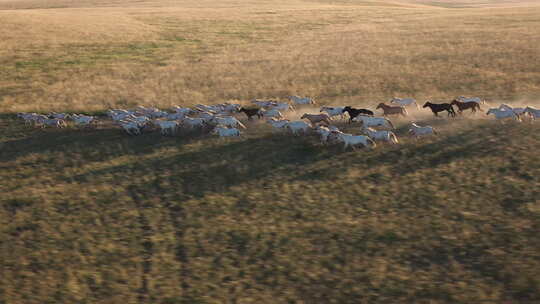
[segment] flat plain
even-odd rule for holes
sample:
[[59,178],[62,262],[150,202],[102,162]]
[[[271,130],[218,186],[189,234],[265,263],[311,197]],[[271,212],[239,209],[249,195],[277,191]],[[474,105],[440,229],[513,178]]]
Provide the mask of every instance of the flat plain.
[[[540,6],[531,1],[442,1],[292,0],[70,1],[0,0],[0,303],[509,303],[540,302],[540,123],[501,123],[481,114],[435,120],[425,109],[413,110],[410,118],[395,121],[401,145],[381,145],[373,150],[344,151],[338,146],[322,146],[315,136],[294,137],[272,132],[263,122],[250,122],[243,138],[224,141],[202,133],[163,138],[154,132],[133,138],[105,123],[94,130],[30,128],[13,115],[20,111],[101,113],[110,108],[144,105],[164,108],[231,101],[245,103],[254,98],[278,98],[294,95],[313,96],[319,104],[372,107],[395,96],[446,101],[460,95],[484,97],[491,104],[540,105]],[[441,135],[416,142],[405,135],[410,120],[435,126]],[[358,133],[358,126],[338,122],[339,127]],[[304,111],[319,112],[310,106],[288,115],[295,118]]]

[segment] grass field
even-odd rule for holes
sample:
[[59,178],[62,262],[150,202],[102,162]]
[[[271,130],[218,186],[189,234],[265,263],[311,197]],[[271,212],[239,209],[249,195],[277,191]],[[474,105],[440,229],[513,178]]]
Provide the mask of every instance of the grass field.
[[[439,129],[439,137],[417,141],[405,137],[409,120],[396,120],[400,146],[381,146],[373,150],[343,151],[340,147],[322,146],[314,136],[292,137],[274,133],[261,122],[250,123],[243,138],[227,140],[195,134],[164,138],[152,133],[132,138],[105,124],[94,130],[28,128],[12,115],[20,111],[75,111],[98,114],[111,107],[190,105],[296,94],[313,96],[322,104],[352,104],[370,107],[393,96],[446,100],[459,95],[481,95],[495,105],[499,102],[539,105],[540,87],[540,7],[526,1],[353,1],[257,1],[253,0],[197,1],[70,1],[0,0],[0,303],[494,303],[535,303],[540,301],[540,123],[499,123],[483,116],[436,120],[424,110],[412,112],[412,119]],[[356,133],[356,126],[338,125]]]

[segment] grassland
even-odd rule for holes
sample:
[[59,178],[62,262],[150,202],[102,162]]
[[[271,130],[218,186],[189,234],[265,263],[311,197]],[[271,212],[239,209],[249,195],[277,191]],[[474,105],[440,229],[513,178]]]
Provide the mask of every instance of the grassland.
[[[292,93],[314,96],[324,103],[362,102],[385,99],[389,96],[411,96],[419,98],[450,98],[461,94],[481,95],[493,100],[537,97],[540,92],[540,63],[537,55],[540,33],[539,7],[492,9],[445,9],[440,7],[386,3],[379,7],[376,1],[310,2],[290,1],[255,2],[237,1],[183,1],[174,5],[166,2],[127,3],[123,6],[91,7],[80,2],[77,7],[40,9],[0,10],[3,25],[0,30],[3,43],[0,55],[0,111],[7,112],[38,110],[99,111],[110,107],[140,104],[163,106],[259,97],[283,97]],[[0,7],[10,8],[10,1]]]
[[[0,0],[0,232],[0,303],[531,303],[540,301],[540,124],[500,124],[482,117],[436,120],[421,110],[413,113],[414,120],[436,126],[442,135],[418,142],[404,137],[408,120],[396,121],[402,145],[383,146],[371,151],[343,151],[338,147],[323,147],[312,136],[293,138],[275,134],[261,123],[250,123],[244,138],[223,141],[204,134],[162,138],[151,133],[132,138],[104,124],[95,130],[41,130],[25,127],[12,114],[19,111],[78,111],[99,113],[110,107],[186,105],[296,94],[316,96],[320,103],[369,105],[395,95],[442,99],[463,95],[480,95],[495,103],[501,101],[536,105],[540,90],[540,23],[538,6],[497,8],[492,2],[463,0],[457,9],[453,1],[179,1],[115,2],[58,0],[53,2]],[[355,126],[339,126],[356,132]]]

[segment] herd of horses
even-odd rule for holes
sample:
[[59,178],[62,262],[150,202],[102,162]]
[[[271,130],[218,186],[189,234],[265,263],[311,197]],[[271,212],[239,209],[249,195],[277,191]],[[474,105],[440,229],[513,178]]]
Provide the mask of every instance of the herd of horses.
[[[389,104],[381,102],[374,109],[382,111],[382,117],[377,117],[373,110],[349,106],[323,106],[317,114],[304,113],[298,121],[290,121],[283,116],[281,112],[295,109],[295,106],[312,106],[316,104],[313,99],[293,96],[290,103],[271,100],[252,100],[252,106],[229,103],[210,105],[199,104],[192,108],[186,108],[175,106],[169,110],[163,110],[139,106],[131,110],[115,109],[108,110],[107,114],[114,124],[120,126],[130,135],[139,135],[145,132],[159,129],[163,135],[174,135],[181,129],[190,130],[197,129],[208,130],[221,137],[239,136],[246,126],[233,116],[243,113],[250,122],[254,117],[265,120],[275,129],[286,129],[295,134],[313,131],[323,134],[325,138],[336,138],[346,143],[367,140],[361,135],[345,134],[332,125],[334,117],[339,116],[344,120],[347,113],[349,123],[359,122],[363,133],[371,137],[397,143],[397,139],[391,131],[385,133],[384,129],[389,130],[395,129],[389,117],[406,117],[410,114],[407,109],[414,105],[420,111],[420,107],[413,98],[393,98]],[[76,127],[95,127],[101,118],[79,114],[57,113],[42,114],[32,113],[19,113],[18,117],[24,119],[25,123],[41,127],[66,127],[68,121],[72,121]],[[476,97],[472,98],[459,97],[448,103],[435,103],[427,100],[421,108],[429,109],[437,118],[446,111],[448,117],[455,117],[469,109],[473,114],[481,110],[480,105],[487,102]],[[521,122],[521,115],[529,115],[532,120],[540,117],[540,111],[531,107],[523,108],[514,108],[503,104],[498,108],[491,108],[486,114],[494,114],[497,119],[513,119]],[[420,126],[412,123],[409,133],[417,138],[426,135],[436,135],[436,130],[429,126]]]
[[[449,103],[433,103],[430,101],[426,101],[422,108],[428,108],[432,111],[434,115],[438,117],[440,112],[446,111],[448,115],[452,117],[456,117],[456,112],[453,107],[455,105],[458,109],[458,113],[462,114],[464,110],[471,110],[474,114],[477,110],[481,110],[479,102],[472,101],[464,102],[456,99]],[[400,115],[404,117],[408,115],[408,112],[404,106],[393,106],[382,103],[377,105],[376,109],[381,109],[384,116],[396,115]],[[368,115],[372,116],[374,115],[373,111],[366,109],[357,109],[347,106],[342,111],[348,113],[351,121],[358,115]]]

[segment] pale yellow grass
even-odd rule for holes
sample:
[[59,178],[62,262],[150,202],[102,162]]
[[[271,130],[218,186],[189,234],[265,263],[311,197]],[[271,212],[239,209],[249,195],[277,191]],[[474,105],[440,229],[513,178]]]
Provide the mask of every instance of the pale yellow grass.
[[[526,98],[540,94],[540,63],[537,55],[540,44],[540,8],[468,9],[450,9],[401,2],[347,1],[336,2],[330,1],[195,1],[190,0],[175,2],[158,1],[144,2],[60,2],[56,5],[76,8],[0,10],[3,25],[0,29],[0,39],[4,42],[0,57],[0,63],[4,68],[0,73],[0,112],[37,111],[99,111],[111,107],[122,107],[143,104],[165,107],[175,104],[212,103],[233,99],[246,100],[258,97],[283,97],[293,94],[314,96],[321,103],[374,103],[395,96],[409,96],[421,99],[447,99],[460,95],[479,95],[492,100]],[[8,1],[1,1],[0,8],[23,7]],[[43,7],[41,3],[29,1],[27,7]]]
[[536,0],[499,0],[495,1],[467,0],[405,0],[406,2],[411,3],[417,3],[425,5],[434,6],[450,7],[459,8],[478,8],[495,7],[499,8],[506,7],[527,7],[536,6],[540,5],[540,2]]

